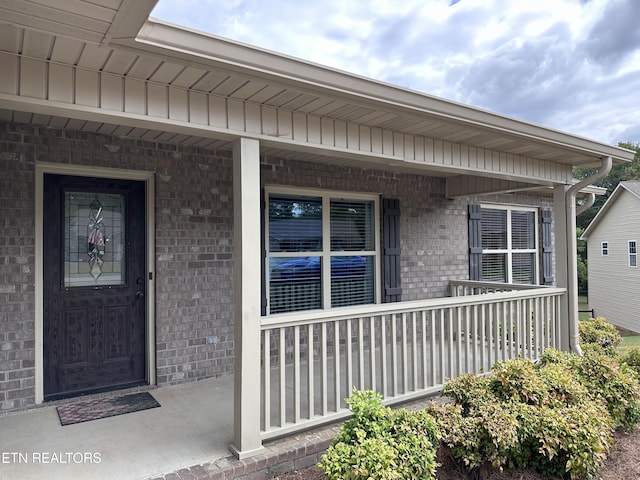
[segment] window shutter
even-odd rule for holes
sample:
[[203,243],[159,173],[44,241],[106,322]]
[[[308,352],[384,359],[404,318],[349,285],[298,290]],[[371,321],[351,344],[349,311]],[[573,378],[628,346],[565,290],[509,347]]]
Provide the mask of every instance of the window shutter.
[[399,200],[395,199],[382,199],[383,215],[383,231],[384,253],[384,299],[385,303],[401,301],[401,267],[400,263],[401,259],[400,232],[400,211]]
[[261,206],[260,229],[261,267],[261,316],[267,316],[267,303],[266,280],[266,243],[265,239],[266,235],[265,228],[266,202],[265,195],[265,191],[261,189],[261,201],[260,199]]
[[480,205],[469,205],[468,209],[469,213],[468,228],[469,232],[469,279],[472,280],[478,281],[482,280],[482,215]]
[[543,209],[541,212],[541,225],[542,247],[542,261],[543,285],[553,285],[553,246],[551,233],[552,221],[552,213],[550,209]]

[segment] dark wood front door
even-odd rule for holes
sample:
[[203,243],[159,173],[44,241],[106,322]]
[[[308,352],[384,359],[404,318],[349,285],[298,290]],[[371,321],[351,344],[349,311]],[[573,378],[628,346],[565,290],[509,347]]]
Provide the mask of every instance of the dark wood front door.
[[145,187],[144,182],[46,174],[44,179],[43,240],[44,276],[44,399],[49,400],[142,384],[146,382],[145,261]]

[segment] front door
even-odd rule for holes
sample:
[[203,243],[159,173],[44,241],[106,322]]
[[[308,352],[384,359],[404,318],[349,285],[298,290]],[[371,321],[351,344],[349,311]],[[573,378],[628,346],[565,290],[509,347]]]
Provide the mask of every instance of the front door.
[[43,238],[44,280],[44,399],[49,400],[143,384],[146,380],[145,261],[145,182],[47,174],[44,178]]

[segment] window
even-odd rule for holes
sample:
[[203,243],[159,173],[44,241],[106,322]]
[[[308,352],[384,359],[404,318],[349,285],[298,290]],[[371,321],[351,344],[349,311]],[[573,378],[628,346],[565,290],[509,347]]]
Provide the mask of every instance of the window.
[[604,256],[608,256],[609,253],[609,249],[608,242],[604,241],[602,242],[601,243],[601,255]]
[[267,289],[269,314],[375,303],[377,299],[378,285],[378,202],[375,196],[324,193],[301,194],[291,190],[280,190],[267,192]]
[[628,266],[631,267],[637,267],[637,242],[634,240],[629,240],[628,243]]
[[480,209],[481,217],[481,241],[482,251],[481,280],[523,284],[537,284],[537,234],[536,230],[537,220],[537,213],[535,209],[528,209],[519,207],[497,206],[484,206]]

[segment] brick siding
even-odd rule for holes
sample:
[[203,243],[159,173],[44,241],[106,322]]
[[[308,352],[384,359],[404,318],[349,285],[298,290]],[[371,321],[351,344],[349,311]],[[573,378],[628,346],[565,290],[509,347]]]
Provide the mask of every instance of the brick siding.
[[[233,370],[233,268],[232,249],[233,213],[231,153],[137,139],[127,139],[100,134],[0,122],[0,413],[27,409],[34,405],[35,359],[34,330],[35,307],[34,284],[35,254],[35,162],[155,171],[156,245],[156,373],[159,386],[230,374]],[[261,167],[262,184],[379,194],[384,197],[399,199],[401,208],[402,276],[403,301],[446,296],[449,280],[468,278],[467,233],[467,200],[447,200],[444,195],[444,179],[440,178],[281,159],[264,158]],[[536,204],[539,200],[532,196],[517,196],[517,204]],[[514,196],[498,196],[482,200],[514,201]]]

